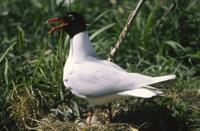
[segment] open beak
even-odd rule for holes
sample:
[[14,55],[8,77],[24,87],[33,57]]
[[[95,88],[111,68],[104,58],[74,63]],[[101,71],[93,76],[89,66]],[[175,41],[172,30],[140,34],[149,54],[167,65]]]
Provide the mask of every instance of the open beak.
[[57,22],[61,23],[61,24],[52,28],[51,27],[51,31],[50,29],[48,33],[50,34],[55,31],[61,29],[66,26],[69,25],[62,20],[63,19],[57,18],[52,18],[48,20],[47,19],[46,24],[56,23]]

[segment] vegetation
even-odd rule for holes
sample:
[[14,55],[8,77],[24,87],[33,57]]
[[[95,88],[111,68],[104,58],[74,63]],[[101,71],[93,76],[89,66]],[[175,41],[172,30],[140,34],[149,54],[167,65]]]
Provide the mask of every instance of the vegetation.
[[[78,0],[68,5],[63,2],[57,4],[55,0],[0,0],[0,17],[1,21],[0,28],[0,77],[0,130],[19,130],[36,129],[39,125],[43,130],[42,125],[44,118],[48,118],[51,109],[60,107],[67,105],[73,109],[77,110],[76,106],[72,106],[76,102],[80,110],[87,104],[87,102],[72,95],[64,86],[62,80],[62,76],[64,63],[67,57],[69,44],[69,37],[62,31],[55,33],[50,36],[48,34],[49,27],[44,22],[49,18],[58,16],[67,11],[74,10],[82,13],[86,18],[88,25],[88,30],[97,53],[103,58],[107,59],[111,48],[114,46],[131,10],[136,6],[137,1],[129,0],[122,1],[118,0],[97,1],[91,0]],[[137,128],[142,131],[151,130],[160,130],[165,131],[169,130],[180,131],[187,130],[196,131],[200,131],[200,27],[200,0],[194,0],[190,1],[182,0],[165,1],[161,0],[146,0],[134,22],[130,28],[128,33],[113,61],[127,70],[153,76],[169,74],[177,74],[177,80],[155,85],[165,91],[165,96],[148,99],[131,98],[125,101],[118,101],[113,104],[113,109],[115,113],[112,123],[125,123]],[[56,128],[55,123],[46,123],[50,129],[62,130]],[[69,126],[73,127],[73,122],[75,118],[70,118],[72,124]],[[112,130],[109,126],[107,129]]]

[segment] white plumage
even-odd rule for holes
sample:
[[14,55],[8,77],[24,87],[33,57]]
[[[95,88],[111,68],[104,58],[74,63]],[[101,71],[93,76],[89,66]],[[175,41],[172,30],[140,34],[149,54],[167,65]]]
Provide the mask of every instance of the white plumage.
[[162,91],[156,88],[149,86],[153,84],[165,81],[175,78],[175,75],[171,75],[156,77],[152,77],[136,73],[129,73],[117,65],[111,62],[98,58],[94,50],[93,49],[90,41],[87,32],[82,32],[77,34],[71,39],[70,44],[70,52],[64,68],[64,73],[63,80],[66,87],[70,88],[73,93],[78,96],[87,99],[91,105],[105,104],[113,100],[129,96],[133,96],[147,98],[158,95],[162,93]]

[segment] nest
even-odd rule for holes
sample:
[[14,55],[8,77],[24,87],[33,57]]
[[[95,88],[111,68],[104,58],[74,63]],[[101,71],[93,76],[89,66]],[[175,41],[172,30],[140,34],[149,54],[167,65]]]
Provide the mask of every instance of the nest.
[[74,123],[68,122],[57,120],[50,116],[44,118],[39,121],[38,120],[38,125],[37,130],[40,131],[138,131],[138,129],[131,127],[132,126],[128,124],[118,123],[104,124],[106,125],[101,124],[97,124],[90,126],[84,125],[84,122],[82,121],[76,122]]

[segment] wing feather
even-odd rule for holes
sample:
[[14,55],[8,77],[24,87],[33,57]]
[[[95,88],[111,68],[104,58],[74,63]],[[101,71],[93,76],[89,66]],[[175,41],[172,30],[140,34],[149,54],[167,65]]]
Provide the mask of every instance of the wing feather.
[[[165,81],[164,77],[163,77],[158,80],[157,81],[154,77],[146,76],[141,74],[135,73],[128,73],[120,67],[117,65],[111,62],[103,60],[100,60],[96,61],[92,60],[90,61],[85,61],[81,63],[74,64],[73,67],[73,73],[69,74],[67,80],[67,85],[71,87],[73,91],[74,92],[82,96],[91,97],[95,97],[104,96],[116,93],[125,92],[123,91],[131,90],[144,86],[153,84],[161,81]],[[65,77],[64,80],[65,82]]]

